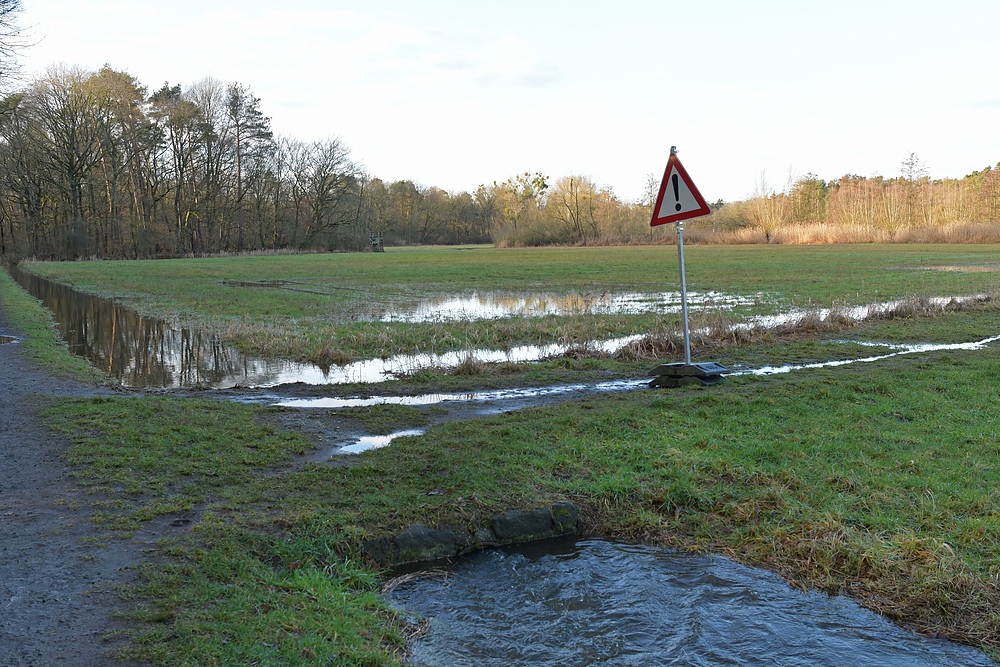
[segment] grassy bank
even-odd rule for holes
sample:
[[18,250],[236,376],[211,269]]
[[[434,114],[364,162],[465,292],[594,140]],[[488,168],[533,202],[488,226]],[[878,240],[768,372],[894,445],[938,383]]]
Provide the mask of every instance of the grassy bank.
[[104,376],[85,360],[70,353],[66,344],[60,338],[54,325],[51,313],[25,292],[0,267],[0,307],[9,324],[23,336],[21,341],[26,357],[57,375],[88,382],[97,382]]
[[[778,571],[798,585],[849,595],[891,618],[957,640],[1000,651],[1000,532],[999,397],[993,379],[1000,375],[1000,348],[978,351],[948,351],[778,376],[733,378],[720,387],[635,392],[431,427],[423,437],[405,438],[339,466],[293,465],[297,453],[310,447],[301,437],[273,429],[271,409],[169,398],[73,400],[56,404],[49,417],[75,443],[68,455],[101,503],[103,526],[127,531],[158,513],[191,506],[207,508],[190,538],[178,539],[166,549],[166,561],[146,566],[134,595],[140,624],[131,655],[161,664],[223,664],[258,659],[269,664],[395,664],[407,627],[373,595],[378,581],[360,562],[363,540],[419,522],[463,530],[482,523],[495,513],[570,499],[583,508],[583,525],[593,534],[724,554]],[[989,335],[1000,330],[1000,313],[985,311],[865,325],[857,335],[872,339],[948,340]],[[413,410],[375,409],[366,417],[381,426],[414,422]],[[764,347],[741,350],[740,355],[776,358],[781,351]],[[340,613],[327,613],[332,600],[347,600]],[[814,343],[801,340],[799,354]]]
[[[429,298],[446,298],[474,293],[575,295],[584,302],[606,293],[678,291],[679,283],[675,250],[668,247],[627,247],[506,249],[474,248],[402,248],[380,253],[219,258],[131,262],[119,261],[27,264],[29,270],[87,291],[126,301],[145,313],[211,327],[245,352],[331,363],[409,352],[430,352],[554,342],[577,343],[647,331],[663,323],[654,315],[606,315],[585,312],[571,317],[512,318],[498,321],[405,323],[372,321],[385,306],[407,307]],[[694,292],[716,291],[750,298],[757,303],[736,307],[734,316],[775,313],[791,308],[867,303],[910,296],[966,295],[1000,289],[1000,269],[996,246],[857,245],[853,246],[691,246],[686,257],[688,286]]]

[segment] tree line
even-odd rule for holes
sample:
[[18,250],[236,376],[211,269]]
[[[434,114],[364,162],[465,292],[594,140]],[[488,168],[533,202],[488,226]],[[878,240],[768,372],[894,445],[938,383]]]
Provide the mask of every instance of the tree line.
[[[372,237],[380,235],[385,245],[487,243],[509,246],[672,242],[674,234],[648,225],[660,179],[650,173],[639,201],[624,201],[586,175],[555,178],[531,171],[456,194],[408,181],[386,182],[365,172],[338,138],[311,142],[275,135],[257,97],[244,85],[207,78],[187,87],[165,84],[151,93],[129,73],[105,67],[95,72],[56,66],[0,100],[0,255],[57,259],[166,257],[264,251],[361,250],[370,247]],[[829,183],[812,174],[791,181],[782,192],[772,191],[762,179],[754,195],[742,201],[712,204],[716,215],[689,223],[691,242],[805,242],[932,240],[1000,240],[1000,165],[957,179],[930,180],[923,163],[912,153],[896,178],[845,176]],[[978,236],[956,235],[946,239],[938,231],[979,224]]]
[[341,142],[334,139],[309,143],[274,136],[258,99],[245,86],[204,79],[186,90],[166,84],[151,94],[129,74],[106,67],[95,73],[59,66],[0,101],[0,242],[4,253],[60,258],[168,256],[262,249],[319,247],[353,242],[350,226],[364,180]]
[[496,243],[506,244],[583,243],[648,236],[646,206],[624,203],[586,177],[566,177],[552,182],[541,174],[527,173],[457,194],[407,181],[388,183],[366,174],[339,139],[308,142],[275,135],[257,97],[244,85],[206,78],[186,88],[166,84],[151,93],[129,73],[105,67],[95,72],[56,66],[0,101],[0,254],[65,259],[86,257],[137,258],[274,250],[357,250],[367,247],[373,234],[382,234],[386,244]]

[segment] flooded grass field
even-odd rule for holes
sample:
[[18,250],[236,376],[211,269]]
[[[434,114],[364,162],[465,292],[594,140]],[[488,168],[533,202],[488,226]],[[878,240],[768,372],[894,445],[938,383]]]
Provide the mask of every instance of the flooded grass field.
[[[518,345],[516,339],[488,336],[483,338],[499,347],[492,348],[471,345],[450,351],[391,354],[385,350],[376,358],[345,362],[352,355],[335,347],[341,339],[335,334],[323,344],[326,352],[312,362],[249,353],[208,328],[182,325],[141,313],[111,299],[88,294],[17,268],[11,274],[54,313],[60,331],[74,352],[85,357],[114,380],[128,387],[268,387],[294,383],[317,384],[377,383],[428,369],[452,369],[472,364],[522,363],[542,360],[570,353],[613,357],[625,348],[642,349],[645,338],[653,334],[640,321],[622,320],[613,331],[631,325],[630,335],[595,340],[582,335],[558,342]],[[515,322],[510,329],[530,330],[551,322],[577,321],[596,315],[613,316],[677,314],[680,295],[673,292],[548,295],[538,293],[522,296],[489,292],[465,297],[455,295],[420,301],[416,306],[380,306],[370,321],[422,324]],[[802,323],[855,322],[888,318],[893,310],[906,305],[906,300],[864,304],[844,304],[807,311],[798,309],[767,315],[750,315],[741,319],[729,313],[735,309],[772,309],[776,300],[761,293],[742,297],[713,291],[690,294],[690,307],[714,322],[695,333],[707,339],[726,339],[730,333],[794,329]],[[944,308],[990,298],[982,295],[926,297],[924,307]],[[227,286],[280,289],[303,283],[283,280],[253,282],[223,281]],[[657,320],[655,335],[680,336],[679,322]],[[446,347],[458,345],[460,339],[449,334]],[[851,360],[830,360],[830,364],[846,363]],[[774,366],[759,372],[777,372]]]
[[[464,252],[449,248],[390,248],[386,253],[245,257],[131,262],[127,261],[26,263],[24,269],[93,295],[108,297],[142,315],[171,322],[171,326],[205,331],[249,356],[317,362],[327,366],[404,354],[439,354],[468,349],[499,350],[520,346],[571,345],[626,337],[677,321],[675,295],[680,288],[674,247],[647,247],[501,249],[480,247]],[[930,297],[987,293],[1000,287],[997,273],[927,270],[936,267],[976,266],[993,261],[995,249],[989,246],[861,246],[691,247],[687,269],[689,290],[700,295],[703,308],[736,319],[847,305],[882,303],[914,295]]]
[[[997,440],[1000,313],[995,306],[996,272],[952,270],[984,264],[993,247],[822,248],[697,249],[705,318],[698,325],[729,327],[702,348],[734,371],[721,387],[649,391],[646,362],[606,357],[631,352],[653,330],[674,334],[672,249],[564,249],[560,252],[405,250],[382,258],[326,256],[27,266],[84,289],[53,298],[52,303],[83,302],[84,317],[65,327],[67,338],[104,351],[94,363],[127,386],[140,377],[157,377],[164,387],[218,387],[218,391],[58,400],[46,416],[73,444],[67,454],[104,530],[128,532],[157,517],[190,521],[191,538],[180,537],[133,584],[140,638],[134,655],[165,665],[184,655],[208,662],[288,662],[307,654],[336,662],[329,610],[338,605],[336,633],[374,664],[400,664],[408,636],[431,630],[411,655],[416,664],[484,664],[497,653],[509,661],[529,650],[598,665],[683,657],[695,664],[777,664],[789,654],[818,666],[835,656],[864,655],[874,664],[990,664],[988,656],[951,644],[918,638],[890,622],[993,651],[999,650]],[[587,542],[561,553],[488,552],[473,558],[485,568],[466,577],[462,563],[438,591],[434,580],[398,590],[410,612],[393,611],[374,595],[379,579],[363,562],[362,543],[419,524],[460,531],[513,509],[529,509],[565,499],[580,506],[583,531],[623,542]],[[635,542],[725,555],[768,572],[716,560],[679,559]],[[483,604],[507,633],[470,623],[484,620]],[[510,586],[491,592],[482,584],[500,572]],[[826,593],[846,595],[883,616],[876,617]],[[654,622],[648,628],[624,613],[633,606]],[[776,576],[813,592],[803,598]],[[548,650],[540,633],[564,638]]]

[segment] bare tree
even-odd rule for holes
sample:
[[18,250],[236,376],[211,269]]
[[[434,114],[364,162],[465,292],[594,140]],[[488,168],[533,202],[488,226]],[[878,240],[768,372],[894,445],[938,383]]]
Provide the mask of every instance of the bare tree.
[[4,86],[11,74],[17,71],[17,56],[19,51],[24,45],[21,39],[21,29],[16,20],[17,16],[21,10],[21,0],[0,0],[0,86]]
[[308,221],[304,233],[304,241],[312,243],[319,235],[333,233],[341,226],[356,219],[357,212],[353,196],[356,190],[358,170],[350,160],[347,150],[337,138],[312,143],[308,148],[303,195],[308,207]]
[[[51,181],[61,196],[63,207],[63,223],[69,223],[64,239],[70,254],[85,252],[87,245],[84,211],[88,173],[100,158],[100,144],[92,97],[89,90],[83,84],[87,76],[81,69],[52,68],[33,86],[26,99],[32,106],[32,113],[41,123]],[[64,219],[68,212],[69,220]]]
[[911,183],[913,183],[928,175],[925,162],[921,160],[915,152],[910,152],[907,158],[901,163],[900,167],[903,178]]
[[584,176],[572,176],[558,179],[554,187],[548,194],[545,207],[546,214],[568,227],[576,242],[581,242],[585,244],[588,240],[597,238],[597,222],[596,217],[597,189],[592,180]]
[[225,191],[228,171],[227,148],[231,142],[231,130],[225,111],[225,87],[222,82],[211,77],[207,77],[192,85],[184,94],[198,109],[195,154],[197,158],[195,162],[196,173],[193,197],[197,203],[194,214],[203,230],[204,245],[201,251],[218,252],[227,246],[229,228],[223,223],[225,217],[223,196]]
[[919,159],[918,155],[914,152],[910,152],[907,158],[902,162],[900,166],[902,177],[905,180],[907,188],[907,222],[911,223],[915,221],[916,215],[915,194],[919,181],[928,175],[925,162]]
[[752,224],[763,233],[766,242],[770,244],[773,234],[784,224],[786,217],[786,199],[783,193],[778,193],[772,190],[766,179],[765,175],[762,171],[758,184],[757,182],[749,211]]

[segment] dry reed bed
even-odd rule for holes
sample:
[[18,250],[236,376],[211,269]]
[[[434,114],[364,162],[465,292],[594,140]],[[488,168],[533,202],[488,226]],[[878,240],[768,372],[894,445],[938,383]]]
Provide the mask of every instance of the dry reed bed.
[[[732,230],[715,230],[705,227],[694,226],[685,230],[685,242],[710,245],[783,244],[793,245],[919,243],[934,244],[1000,244],[1000,223],[957,222],[948,224],[928,226],[902,226],[895,229],[853,224],[791,224],[779,227],[768,234],[756,227],[748,227]],[[667,235],[666,242],[676,243],[674,235]]]

